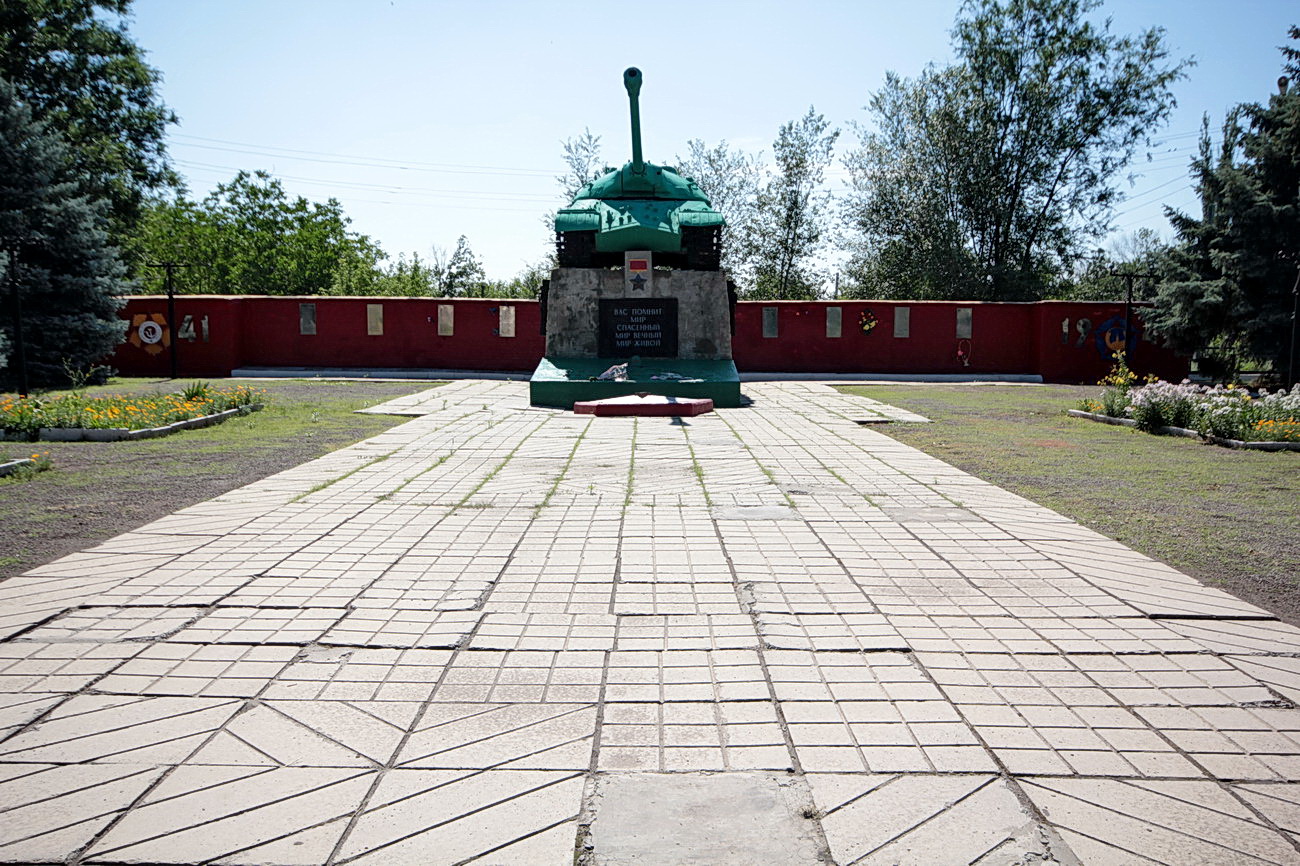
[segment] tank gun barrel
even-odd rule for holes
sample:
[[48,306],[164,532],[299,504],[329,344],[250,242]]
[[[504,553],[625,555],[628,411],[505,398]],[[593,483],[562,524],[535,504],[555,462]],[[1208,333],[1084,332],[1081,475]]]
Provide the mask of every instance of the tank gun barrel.
[[644,172],[644,168],[640,130],[639,105],[639,93],[643,77],[639,69],[635,67],[630,67],[624,71],[624,82],[629,98],[631,119],[632,153],[633,172],[640,174]]

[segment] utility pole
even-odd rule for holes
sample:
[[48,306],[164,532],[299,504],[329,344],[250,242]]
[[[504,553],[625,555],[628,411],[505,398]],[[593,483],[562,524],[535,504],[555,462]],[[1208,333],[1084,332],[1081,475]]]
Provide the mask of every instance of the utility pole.
[[178,361],[177,357],[178,341],[176,334],[175,303],[173,284],[173,274],[175,269],[190,267],[189,263],[167,261],[155,263],[149,263],[147,267],[165,270],[165,284],[168,301],[167,312],[168,330],[170,338],[170,378],[176,380],[178,373]]
[[1134,347],[1134,342],[1132,338],[1131,311],[1133,300],[1134,281],[1139,278],[1148,279],[1159,279],[1161,275],[1149,272],[1141,273],[1114,271],[1109,271],[1106,275],[1124,278],[1126,285],[1124,308],[1124,319],[1125,351],[1126,355],[1131,355]]
[[25,358],[25,344],[22,325],[21,295],[17,271],[18,263],[18,249],[12,245],[7,251],[7,273],[11,296],[12,326],[16,353],[15,357],[19,394],[25,399],[28,395],[28,383]]
[[[1297,262],[1297,277],[1292,289],[1293,301],[1293,308],[1291,318],[1290,343],[1288,357],[1287,385],[1288,389],[1300,382],[1300,360],[1297,356],[1297,331],[1300,326],[1300,261],[1295,257],[1283,256]],[[1288,79],[1283,77],[1278,80],[1279,90],[1282,95],[1286,95]],[[1297,200],[1300,201],[1300,187],[1297,191]]]

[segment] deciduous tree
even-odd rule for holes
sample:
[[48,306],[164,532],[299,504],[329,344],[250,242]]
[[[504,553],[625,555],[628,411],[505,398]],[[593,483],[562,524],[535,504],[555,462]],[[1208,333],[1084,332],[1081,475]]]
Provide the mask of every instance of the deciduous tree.
[[448,297],[465,296],[470,297],[483,296],[486,281],[486,275],[482,265],[468,243],[466,236],[462,235],[458,238],[457,244],[447,264],[442,286],[442,294]]
[[588,128],[584,128],[584,132],[578,136],[566,139],[562,142],[563,158],[566,168],[565,173],[555,177],[564,197],[564,204],[568,204],[582,187],[599,177],[609,169],[605,167],[601,157],[600,136],[593,135]]
[[133,41],[126,26],[131,0],[6,0],[0,7],[0,76],[8,79],[39,121],[46,123],[47,132],[61,136],[70,145],[65,154],[88,195],[109,201],[110,228],[117,243],[133,227],[145,197],[175,182],[166,157],[164,135],[167,125],[177,121],[158,95],[159,72],[145,62],[143,50]]
[[751,286],[754,268],[746,253],[755,250],[757,199],[763,184],[763,167],[761,156],[748,154],[723,141],[709,149],[701,139],[687,141],[687,155],[677,157],[678,172],[694,180],[708,197],[713,208],[723,214],[727,223],[722,233],[722,266],[745,290]]
[[946,68],[930,68],[915,82],[891,76],[868,106],[878,128],[860,131],[860,146],[848,161],[854,191],[846,216],[861,238],[856,269],[866,282],[865,289],[915,286],[917,296],[1022,299],[1038,297],[1109,226],[1119,178],[1150,132],[1166,119],[1175,102],[1169,86],[1182,75],[1188,61],[1170,63],[1160,27],[1133,36],[1112,34],[1109,23],[1089,19],[1101,0],[967,0],[953,30],[956,63]]
[[823,278],[817,267],[816,257],[822,248],[831,199],[829,193],[822,188],[826,169],[831,162],[834,144],[839,134],[823,116],[811,107],[804,117],[781,126],[773,146],[775,171],[757,196],[754,230],[740,252],[753,266],[753,284],[747,296],[754,298],[789,299],[817,297]]
[[[365,236],[350,231],[350,221],[335,198],[319,204],[300,197],[290,198],[278,179],[260,171],[252,173],[242,172],[197,203],[178,195],[173,201],[152,202],[130,242],[139,260],[172,259],[197,265],[186,273],[182,290],[191,293],[296,295],[363,292],[384,253]],[[145,271],[139,277],[143,292],[162,292],[161,276]]]

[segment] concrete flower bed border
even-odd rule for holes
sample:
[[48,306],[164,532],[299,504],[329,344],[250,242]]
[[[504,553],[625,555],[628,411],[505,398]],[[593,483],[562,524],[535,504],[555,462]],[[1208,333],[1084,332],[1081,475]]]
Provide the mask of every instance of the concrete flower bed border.
[[[1196,439],[1231,448],[1270,451],[1300,451],[1300,442],[1261,442],[1237,440],[1202,434],[1198,431],[1184,428],[1164,426],[1151,431],[1160,435],[1179,436]],[[1136,428],[1138,423],[1131,419],[1119,418],[1075,409],[1067,410],[1070,416],[1107,424]]]
[[28,458],[21,458],[0,463],[0,477],[6,476],[29,464],[34,465],[35,461]]
[[[189,429],[195,429],[218,424],[235,415],[247,414],[264,408],[262,403],[253,403],[212,414],[179,421],[159,427],[134,430],[127,428],[40,428],[36,441],[59,442],[90,441],[109,442],[156,438]],[[6,437],[12,441],[31,441],[10,434]]]

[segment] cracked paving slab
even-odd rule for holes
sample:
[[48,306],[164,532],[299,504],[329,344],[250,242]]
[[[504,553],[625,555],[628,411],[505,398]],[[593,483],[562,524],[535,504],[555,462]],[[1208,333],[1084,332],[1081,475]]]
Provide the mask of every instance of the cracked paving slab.
[[1300,629],[858,422],[925,420],[809,382],[747,384],[752,406],[688,419],[592,419],[528,407],[523,383],[462,381],[378,407],[413,419],[356,445],[191,507],[0,584],[0,861],[39,864],[634,864],[883,864],[1300,863]]

